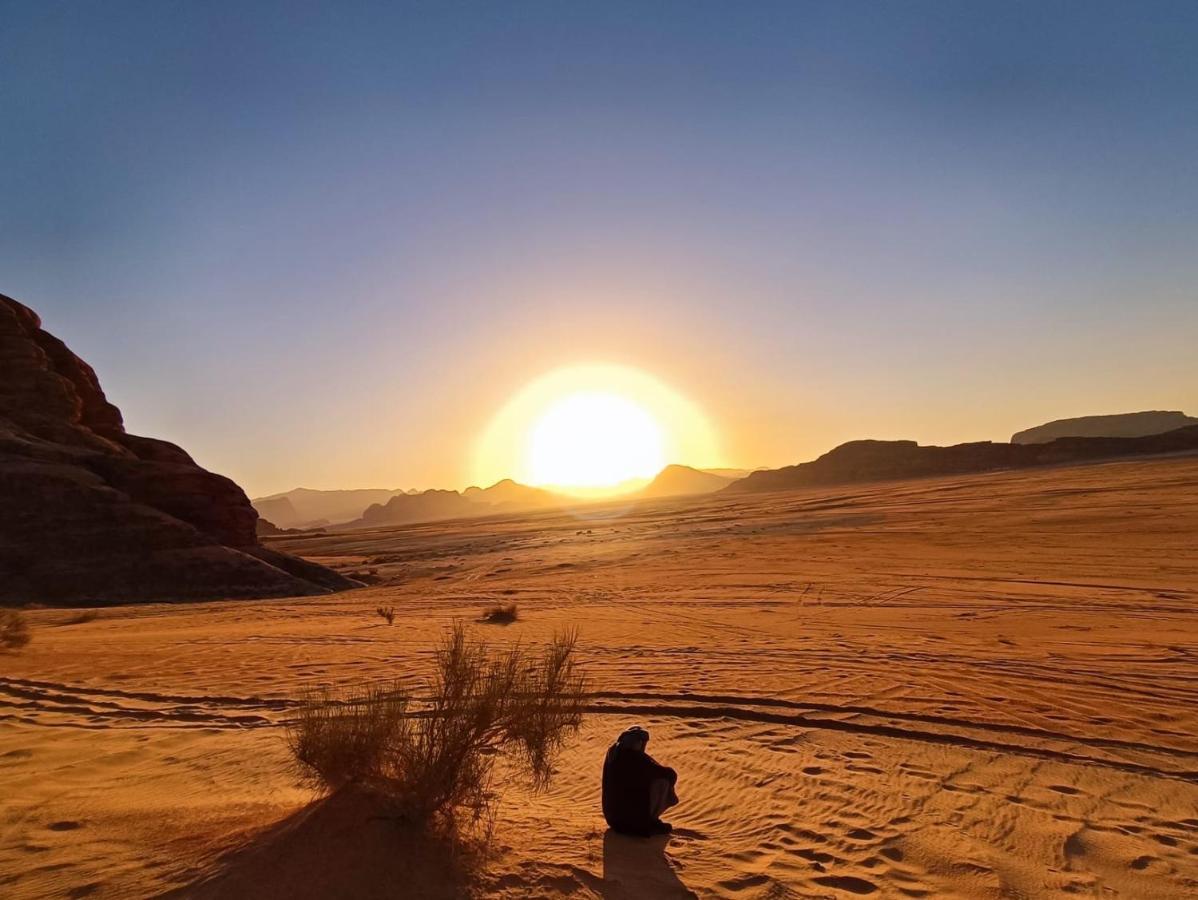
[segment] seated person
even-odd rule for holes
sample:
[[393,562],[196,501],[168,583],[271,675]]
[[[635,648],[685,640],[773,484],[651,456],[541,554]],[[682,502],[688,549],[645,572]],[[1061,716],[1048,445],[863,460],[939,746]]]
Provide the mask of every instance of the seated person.
[[650,736],[644,728],[635,726],[623,732],[608,751],[604,762],[602,778],[602,806],[605,819],[613,830],[630,835],[644,836],[669,833],[673,828],[659,818],[663,811],[679,803],[675,790],[677,775],[674,769],[660,765],[644,751]]

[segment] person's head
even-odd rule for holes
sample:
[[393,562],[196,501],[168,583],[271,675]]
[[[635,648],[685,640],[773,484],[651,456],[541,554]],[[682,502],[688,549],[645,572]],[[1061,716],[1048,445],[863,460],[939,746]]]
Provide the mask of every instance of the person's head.
[[646,748],[649,738],[649,734],[647,730],[639,726],[633,726],[621,733],[617,740],[618,745],[625,748],[634,749],[643,752]]

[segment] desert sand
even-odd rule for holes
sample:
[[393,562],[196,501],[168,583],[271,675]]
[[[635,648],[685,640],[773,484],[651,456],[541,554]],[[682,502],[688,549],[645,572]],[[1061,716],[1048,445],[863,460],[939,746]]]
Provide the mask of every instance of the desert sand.
[[[81,622],[77,610],[32,610],[33,641],[23,652],[0,656],[0,890],[4,897],[641,897],[1194,897],[1198,891],[1198,459],[1190,457],[755,495],[723,495],[280,539],[270,545],[348,572],[377,569],[378,585],[339,594],[283,600],[121,606]],[[511,790],[501,799],[488,860],[467,860],[434,843],[420,846],[343,795],[317,804],[291,768],[281,726],[306,687],[420,676],[443,629],[498,600],[518,603],[521,618],[510,626],[473,625],[495,642],[541,642],[563,626],[578,625],[595,692],[582,732],[568,746],[550,790]],[[597,802],[604,748],[623,727],[640,722],[653,733],[649,752],[681,772],[673,836],[639,841],[606,834]],[[379,603],[397,607],[393,627],[373,614]]]

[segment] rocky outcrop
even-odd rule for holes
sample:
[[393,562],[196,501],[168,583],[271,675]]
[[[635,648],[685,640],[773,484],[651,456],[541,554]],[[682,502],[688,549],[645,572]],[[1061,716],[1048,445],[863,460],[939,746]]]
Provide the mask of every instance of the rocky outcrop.
[[1132,438],[1068,437],[1041,444],[968,443],[946,447],[918,445],[915,441],[860,440],[843,444],[811,462],[779,469],[757,471],[724,489],[729,492],[775,491],[844,483],[896,480],[923,477],[958,475],[998,470],[1095,461],[1125,457],[1183,452],[1198,452],[1198,426],[1191,426],[1163,434]]
[[1042,443],[1065,437],[1139,437],[1159,434],[1198,424],[1198,420],[1179,411],[1145,411],[1131,413],[1081,417],[1058,420],[1018,432],[1012,436],[1011,442],[1019,444]]
[[257,520],[256,532],[259,537],[279,537],[287,535],[308,534],[324,534],[325,530],[317,528],[281,528],[264,517]]
[[278,527],[273,522],[261,517],[257,520],[256,527],[256,534],[260,537],[267,537],[280,536],[287,533],[287,531]]
[[0,602],[89,603],[295,595],[322,593],[355,585],[329,569],[262,547],[256,533],[258,516],[242,489],[229,479],[203,469],[182,449],[170,443],[126,433],[120,411],[106,399],[93,369],[43,328],[34,311],[0,294]]

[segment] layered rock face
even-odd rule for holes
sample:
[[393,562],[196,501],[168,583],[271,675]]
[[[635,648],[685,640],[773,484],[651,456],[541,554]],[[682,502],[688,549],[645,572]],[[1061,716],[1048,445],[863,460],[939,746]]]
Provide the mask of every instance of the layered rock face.
[[347,588],[356,584],[328,569],[260,546],[256,533],[257,513],[234,481],[200,468],[183,449],[167,442],[126,433],[120,411],[107,401],[93,369],[43,328],[34,311],[0,294],[0,602],[81,603],[301,595]]
[[918,445],[915,441],[860,440],[843,444],[813,461],[780,469],[757,471],[724,489],[732,492],[777,491],[824,485],[967,474],[1006,469],[1077,463],[1136,456],[1198,452],[1198,426],[1190,426],[1165,433],[1140,437],[1065,437],[1045,443],[1027,444],[980,442],[943,447]]

